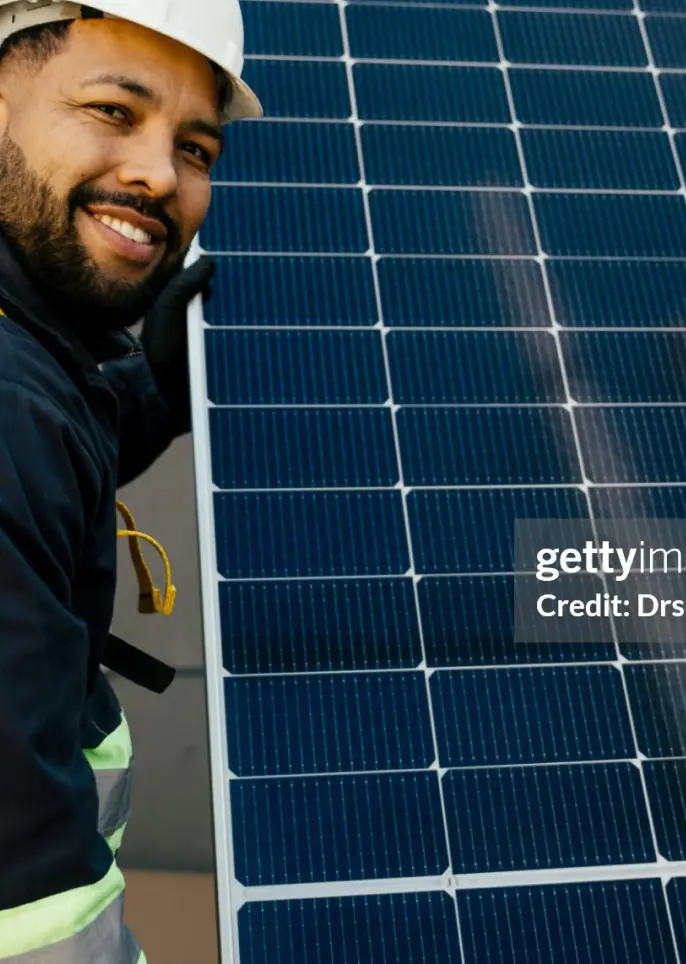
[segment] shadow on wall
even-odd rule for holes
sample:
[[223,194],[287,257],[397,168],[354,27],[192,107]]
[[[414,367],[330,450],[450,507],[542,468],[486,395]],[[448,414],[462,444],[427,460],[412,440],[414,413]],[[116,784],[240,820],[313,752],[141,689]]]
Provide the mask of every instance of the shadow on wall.
[[[118,493],[133,513],[138,528],[156,538],[167,550],[178,595],[172,617],[139,615],[137,585],[126,540],[119,539],[119,578],[113,632],[178,668],[176,680],[164,695],[148,692],[111,673],[111,679],[126,712],[132,733],[136,766],[132,814],[121,853],[122,867],[214,874],[206,708],[192,448],[189,436],[178,440],[146,474]],[[154,548],[145,545],[144,551],[157,585],[162,585],[165,570]]]

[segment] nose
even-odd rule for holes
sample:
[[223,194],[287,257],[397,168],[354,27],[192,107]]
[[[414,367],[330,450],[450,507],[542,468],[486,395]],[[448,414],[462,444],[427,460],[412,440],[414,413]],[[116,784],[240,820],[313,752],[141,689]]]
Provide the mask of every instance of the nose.
[[133,186],[146,188],[149,196],[161,199],[172,197],[178,191],[178,173],[175,162],[175,146],[173,137],[167,133],[158,131],[127,138],[122,149],[122,157],[118,169],[118,179],[122,187],[129,188]]

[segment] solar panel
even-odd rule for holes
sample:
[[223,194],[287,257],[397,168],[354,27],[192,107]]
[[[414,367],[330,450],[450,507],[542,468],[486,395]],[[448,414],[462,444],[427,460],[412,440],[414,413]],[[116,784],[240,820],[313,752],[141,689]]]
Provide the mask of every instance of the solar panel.
[[222,961],[238,964],[674,964],[686,961],[686,663],[683,646],[666,636],[635,644],[616,626],[610,643],[590,638],[564,647],[556,637],[526,645],[515,642],[513,530],[516,519],[686,518],[686,324],[686,1],[677,0],[546,0],[489,2],[354,0],[245,0],[246,77],[263,99],[267,119],[237,125],[214,175],[214,199],[199,243],[219,261],[214,298],[192,331],[194,423]]

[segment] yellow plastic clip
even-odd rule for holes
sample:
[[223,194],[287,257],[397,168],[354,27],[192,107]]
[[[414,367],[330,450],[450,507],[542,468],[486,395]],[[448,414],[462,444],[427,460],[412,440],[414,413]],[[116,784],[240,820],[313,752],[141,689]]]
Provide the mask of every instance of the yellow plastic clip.
[[[176,598],[176,588],[172,583],[172,574],[171,567],[167,554],[159,542],[147,534],[137,530],[132,513],[123,502],[117,500],[116,505],[128,528],[117,530],[117,536],[128,538],[130,552],[139,584],[139,613],[146,614],[158,613],[167,616],[172,614]],[[144,558],[139,539],[144,539],[154,546],[162,558],[165,567],[166,583],[164,598],[158,588],[154,585],[152,576]]]

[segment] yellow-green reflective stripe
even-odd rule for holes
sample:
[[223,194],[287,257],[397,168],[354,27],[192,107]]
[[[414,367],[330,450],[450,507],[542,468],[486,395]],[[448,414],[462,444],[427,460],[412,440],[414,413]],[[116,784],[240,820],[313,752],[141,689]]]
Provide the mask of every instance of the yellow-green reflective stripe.
[[126,823],[117,830],[106,838],[106,840],[112,851],[115,856],[121,845],[127,824]]
[[94,770],[103,769],[126,769],[129,765],[132,754],[132,746],[130,733],[127,721],[123,713],[119,726],[106,737],[101,744],[95,748],[83,750],[86,758]]
[[114,861],[107,874],[96,883],[51,896],[17,908],[0,911],[0,960],[15,955],[23,954],[72,937],[92,923],[123,892],[125,885],[124,877]]

